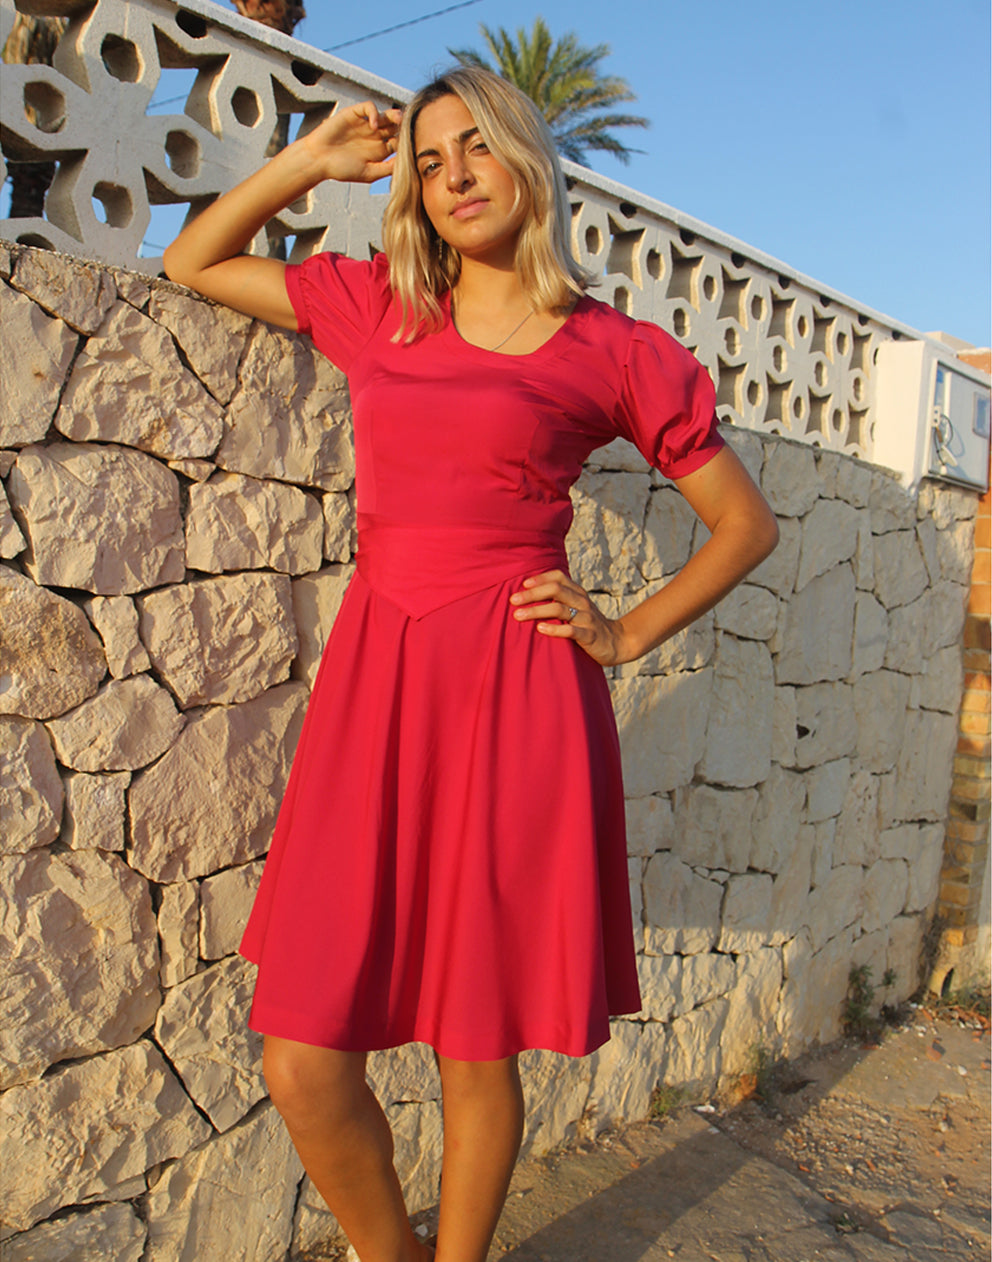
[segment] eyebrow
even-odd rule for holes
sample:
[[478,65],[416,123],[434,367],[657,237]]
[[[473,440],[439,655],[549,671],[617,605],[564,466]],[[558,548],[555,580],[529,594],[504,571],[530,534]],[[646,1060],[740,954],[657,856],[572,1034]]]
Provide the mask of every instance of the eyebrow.
[[[478,126],[473,126],[460,133],[457,137],[458,144],[462,144],[471,137],[479,133]],[[426,148],[416,154],[417,161],[426,156],[440,156],[439,151],[435,148]]]

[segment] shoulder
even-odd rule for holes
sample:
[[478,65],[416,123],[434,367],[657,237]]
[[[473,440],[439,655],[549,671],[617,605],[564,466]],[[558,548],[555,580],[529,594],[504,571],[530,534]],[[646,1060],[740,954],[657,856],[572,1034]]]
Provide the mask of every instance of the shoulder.
[[602,348],[621,370],[648,363],[656,363],[680,374],[705,372],[693,353],[673,335],[652,321],[636,319],[618,310],[609,303],[595,298],[587,294],[581,301],[586,327],[586,336],[589,342]]

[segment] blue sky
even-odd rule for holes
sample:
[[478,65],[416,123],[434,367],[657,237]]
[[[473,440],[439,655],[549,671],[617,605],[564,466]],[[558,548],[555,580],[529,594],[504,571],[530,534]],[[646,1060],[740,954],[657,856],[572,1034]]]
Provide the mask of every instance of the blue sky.
[[[631,110],[653,120],[650,131],[627,129],[627,143],[647,150],[626,167],[605,155],[590,155],[593,168],[723,230],[883,313],[923,330],[941,329],[981,346],[990,344],[990,11],[988,0],[945,0],[939,5],[918,0],[836,0],[829,6],[758,0],[746,5],[714,0],[678,5],[649,0],[591,4],[588,0],[481,0],[470,7],[338,51],[337,56],[412,89],[448,62],[446,47],[481,46],[478,22],[515,29],[542,14],[555,35],[574,29],[583,44],[609,43],[612,51],[602,70],[625,77],[639,96]],[[311,0],[296,36],[323,49],[442,7],[453,0],[385,0],[366,8]]]

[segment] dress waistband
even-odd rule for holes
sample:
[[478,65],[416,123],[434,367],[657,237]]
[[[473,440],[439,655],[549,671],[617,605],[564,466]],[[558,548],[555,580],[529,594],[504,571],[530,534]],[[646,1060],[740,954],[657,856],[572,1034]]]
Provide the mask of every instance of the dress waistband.
[[563,538],[557,532],[528,530],[484,526],[438,525],[391,521],[375,515],[358,513],[358,571],[372,588],[395,603],[411,616],[418,619],[452,601],[520,575],[568,567]]

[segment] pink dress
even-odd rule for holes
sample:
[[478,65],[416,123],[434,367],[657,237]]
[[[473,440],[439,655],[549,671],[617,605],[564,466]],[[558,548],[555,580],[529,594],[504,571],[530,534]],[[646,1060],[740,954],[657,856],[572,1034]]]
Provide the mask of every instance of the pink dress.
[[669,477],[693,472],[719,450],[710,380],[692,355],[656,326],[633,321],[587,296],[545,345],[523,357],[490,352],[462,341],[446,313],[445,328],[410,345],[390,341],[399,323],[384,255],[365,263],[325,253],[287,270],[287,288],[303,332],[348,375],[353,403],[359,543],[356,571],[327,643],[259,889],[240,950],[260,966],[249,1024],[256,1030],[326,1047],[364,1051],[423,1040],[447,1058],[494,1060],[533,1046],[583,1056],[609,1038],[608,1017],[640,1009],[631,926],[619,743],[603,670],[571,640],[548,638],[513,619],[509,598],[526,576],[567,565],[563,541],[573,516],[568,491],[592,450],[623,434]]

